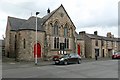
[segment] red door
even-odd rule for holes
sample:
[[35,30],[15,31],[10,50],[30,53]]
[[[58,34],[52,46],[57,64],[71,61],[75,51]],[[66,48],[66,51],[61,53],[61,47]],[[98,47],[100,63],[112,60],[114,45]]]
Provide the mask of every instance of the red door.
[[80,45],[78,43],[78,55],[80,55]]
[[[37,43],[37,58],[40,58],[41,56],[41,47],[39,43]],[[35,59],[36,49],[36,43],[34,46],[34,57]]]

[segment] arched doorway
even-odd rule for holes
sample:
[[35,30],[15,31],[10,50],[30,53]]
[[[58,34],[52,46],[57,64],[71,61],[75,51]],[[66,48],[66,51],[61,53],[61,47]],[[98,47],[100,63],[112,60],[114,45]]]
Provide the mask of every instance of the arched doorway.
[[78,45],[78,55],[82,55],[80,53],[80,45],[78,43],[77,47]]
[[[39,43],[37,43],[37,58],[41,58],[41,47]],[[36,49],[36,43],[34,46],[34,57],[35,59]]]

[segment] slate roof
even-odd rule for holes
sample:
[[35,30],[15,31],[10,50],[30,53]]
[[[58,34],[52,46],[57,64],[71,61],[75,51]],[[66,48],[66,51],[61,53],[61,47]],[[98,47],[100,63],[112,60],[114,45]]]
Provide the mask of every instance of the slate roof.
[[101,39],[101,36],[96,35],[92,34],[86,34],[89,38],[94,39]]
[[8,16],[8,20],[11,26],[11,30],[18,30],[22,24],[26,21],[25,19],[21,19],[13,17]]
[[[24,29],[29,29],[36,30],[36,17],[33,16],[31,17],[25,22],[20,26],[19,30]],[[42,19],[37,17],[37,30],[42,31],[44,31],[44,29],[42,25]]]
[[102,36],[91,34],[87,34],[85,35],[92,39],[96,39],[109,41],[119,41],[120,43],[120,39],[118,38],[111,38]]

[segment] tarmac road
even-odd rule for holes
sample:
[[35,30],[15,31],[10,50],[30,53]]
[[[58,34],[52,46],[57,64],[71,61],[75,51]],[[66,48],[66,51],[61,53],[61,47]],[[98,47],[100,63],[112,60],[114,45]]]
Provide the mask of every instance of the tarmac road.
[[[25,64],[13,63],[9,64],[3,63],[3,67],[4,67],[2,75],[3,78],[118,78],[118,60],[104,60],[102,61],[95,61],[87,62],[79,64],[62,65],[57,65],[49,64],[45,66],[43,65],[44,66],[38,65],[36,66],[32,64]],[[15,66],[16,64],[17,66],[17,67]],[[9,67],[10,65],[10,69]]]

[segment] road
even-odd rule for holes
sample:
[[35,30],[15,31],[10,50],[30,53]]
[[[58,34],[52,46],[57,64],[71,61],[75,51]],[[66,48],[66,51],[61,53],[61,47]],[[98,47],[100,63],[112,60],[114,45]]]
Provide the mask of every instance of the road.
[[[89,62],[78,64],[62,65],[52,65],[52,64],[45,66],[37,66],[33,65],[35,66],[23,65],[24,64],[19,65],[20,67],[13,68],[9,68],[7,67],[3,69],[2,77],[5,78],[118,78],[118,60],[107,60],[105,61],[95,61]],[[16,64],[12,64],[10,65],[14,65]],[[8,66],[6,65],[2,67]]]

